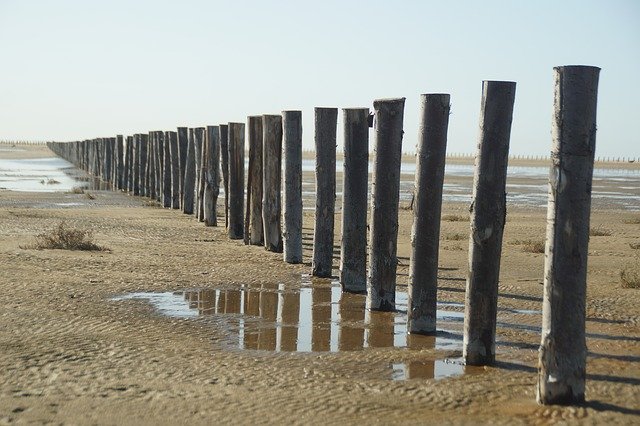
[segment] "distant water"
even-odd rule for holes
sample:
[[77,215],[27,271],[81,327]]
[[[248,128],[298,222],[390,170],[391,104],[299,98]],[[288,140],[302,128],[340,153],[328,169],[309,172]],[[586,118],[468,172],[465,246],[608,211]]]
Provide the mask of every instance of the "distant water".
[[80,187],[88,185],[86,181],[82,182],[77,179],[83,174],[78,170],[69,162],[59,157],[50,157],[48,158],[24,159],[0,159],[0,189],[16,191],[31,192],[67,192],[76,187]]

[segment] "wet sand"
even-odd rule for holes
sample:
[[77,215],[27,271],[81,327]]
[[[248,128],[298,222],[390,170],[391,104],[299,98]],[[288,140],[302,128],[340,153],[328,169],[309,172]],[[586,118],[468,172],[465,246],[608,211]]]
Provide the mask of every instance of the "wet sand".
[[[640,290],[621,288],[619,273],[625,266],[638,263],[640,252],[629,245],[640,242],[638,212],[598,209],[592,213],[592,224],[611,231],[611,236],[590,237],[587,313],[588,350],[587,405],[580,407],[541,407],[535,401],[537,351],[541,316],[517,311],[541,311],[544,254],[523,252],[521,241],[544,238],[546,209],[510,207],[505,230],[500,285],[497,365],[446,378],[434,377],[440,362],[460,357],[459,343],[444,347],[436,343],[405,347],[375,344],[363,349],[314,352],[280,350],[239,348],[240,314],[233,312],[240,299],[224,302],[229,314],[211,313],[182,318],[163,315],[144,300],[111,300],[130,292],[221,291],[228,295],[245,288],[261,289],[263,294],[276,294],[268,289],[281,288],[283,299],[309,286],[331,293],[332,281],[309,279],[312,243],[313,213],[306,210],[304,221],[304,265],[283,264],[282,255],[227,239],[224,228],[210,228],[177,211],[157,208],[144,199],[107,191],[90,191],[93,200],[84,194],[0,192],[0,423],[148,424],[287,423],[307,424],[352,423],[404,424],[433,423],[543,424],[562,420],[598,424],[631,424],[640,422]],[[468,205],[450,202],[443,207],[443,217],[463,220],[443,220],[440,259],[439,301],[452,304],[446,309],[462,312],[456,303],[463,303],[467,263]],[[93,230],[96,242],[111,249],[103,253],[23,249],[35,236],[65,220],[71,226]],[[411,210],[400,210],[398,290],[406,289],[410,248]],[[272,337],[270,321],[252,320],[255,327]],[[374,332],[389,323],[383,314],[367,327]],[[316,316],[333,309],[326,299]],[[460,325],[451,327],[453,341],[461,335]],[[326,335],[319,334],[320,349],[326,349]]]

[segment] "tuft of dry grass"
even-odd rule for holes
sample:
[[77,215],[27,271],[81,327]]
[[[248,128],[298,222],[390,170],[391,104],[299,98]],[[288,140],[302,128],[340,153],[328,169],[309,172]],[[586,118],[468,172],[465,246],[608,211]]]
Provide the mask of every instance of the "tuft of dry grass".
[[85,193],[84,188],[80,187],[73,187],[69,192],[69,193],[76,194],[83,194]]
[[94,200],[95,198],[96,197],[92,194],[88,192],[86,194],[85,192],[85,197],[90,200]]
[[612,231],[603,227],[602,225],[598,225],[598,226],[594,228],[590,228],[589,236],[610,236],[612,235]]
[[162,208],[162,207],[161,203],[155,200],[144,200],[143,202],[143,206],[146,207],[158,208]]
[[640,288],[640,266],[636,265],[631,265],[626,267],[620,271],[620,275],[621,283],[623,288],[633,288],[637,289]]
[[545,253],[545,240],[541,239],[533,240],[529,239],[527,240],[514,240],[513,244],[522,246],[522,251],[530,253]]
[[78,229],[69,228],[64,221],[56,227],[46,232],[37,235],[35,244],[31,246],[21,247],[27,249],[32,248],[40,250],[47,249],[75,250],[88,251],[106,251],[109,249],[99,246],[93,242],[93,235],[91,231]]
[[452,241],[458,241],[465,240],[467,239],[467,235],[466,235],[459,233],[447,233],[443,235],[443,239],[445,240]]
[[469,218],[462,215],[454,214],[447,214],[442,216],[442,221],[456,222],[460,221],[460,222],[469,220]]
[[629,243],[629,246],[633,249],[637,250],[640,249],[640,242],[635,242],[633,243]]

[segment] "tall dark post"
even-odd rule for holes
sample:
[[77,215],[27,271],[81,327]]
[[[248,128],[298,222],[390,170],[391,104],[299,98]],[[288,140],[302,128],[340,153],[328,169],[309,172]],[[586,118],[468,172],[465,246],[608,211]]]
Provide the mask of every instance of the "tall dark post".
[[217,201],[219,194],[220,170],[220,138],[218,126],[206,126],[205,175],[204,206],[204,221],[206,226],[217,226]]
[[140,193],[140,146],[140,134],[133,134],[133,148],[132,153],[133,163],[132,161],[133,169],[133,184],[132,188],[133,192],[133,195],[139,195]]
[[180,155],[178,143],[178,136],[177,132],[170,131],[172,132],[167,132],[169,135],[169,150],[170,158],[171,180],[171,207],[174,209],[180,209],[180,186],[181,182],[180,175]]
[[450,94],[424,94],[420,98],[421,109],[418,139],[417,168],[415,182],[414,218],[412,232],[412,251],[410,265],[408,293],[409,297],[408,320],[408,333],[434,334],[436,330],[438,261],[442,198],[446,152],[448,122],[450,110]]
[[282,111],[284,165],[284,189],[283,198],[284,216],[283,241],[284,261],[293,264],[302,262],[302,222],[303,214],[302,191],[302,111]]
[[188,131],[187,127],[178,127],[177,130],[178,145],[179,155],[179,172],[180,202],[180,208],[183,208],[182,203],[184,199],[184,181],[186,162],[188,146]]
[[225,203],[224,201],[225,209],[225,227],[229,227],[229,162],[228,139],[228,125],[222,123],[219,127],[220,134],[221,158],[221,163],[224,191]]
[[550,176],[545,263],[542,334],[540,349],[537,397],[539,404],[576,404],[584,402],[587,352],[585,330],[586,284],[593,166],[596,140],[596,120],[599,68],[587,66],[565,66],[554,68],[554,111],[552,127],[552,164]]
[[194,204],[195,167],[195,154],[194,143],[195,133],[193,128],[189,128],[187,152],[185,163],[184,190],[184,196],[182,206],[183,212],[186,214],[193,214]]
[[133,191],[134,171],[134,165],[133,136],[127,136],[126,139],[126,168],[125,166],[126,190],[127,192],[132,193]]
[[503,231],[506,215],[506,194],[505,189],[510,135],[516,86],[516,82],[484,81],[481,109],[480,126],[480,139],[478,145],[471,211],[471,229],[469,255],[469,270],[466,289],[463,352],[467,365],[483,365],[492,364],[495,359],[495,335],[497,312],[498,285]]
[[280,198],[281,186],[281,164],[282,142],[282,117],[279,115],[265,115],[262,117],[263,141],[263,189],[262,210],[264,237],[264,243],[266,250],[274,252],[282,252],[283,248],[281,229],[281,202]]
[[162,204],[164,208],[171,208],[172,204],[172,188],[171,181],[172,183],[171,163],[171,136],[169,131],[163,132],[163,200]]
[[147,165],[147,142],[148,142],[146,134],[139,134],[138,136],[139,172],[138,170],[139,186],[139,195],[143,196],[147,196],[146,163]]
[[344,125],[343,199],[342,210],[342,230],[340,268],[340,281],[343,291],[355,293],[366,293],[367,220],[369,128],[368,124],[369,108],[357,108],[359,109],[343,109]]
[[316,168],[315,172],[316,180],[316,194],[314,240],[312,264],[312,275],[320,277],[330,277],[332,273],[334,230],[336,171],[336,144],[337,108],[315,108],[315,134]]
[[242,239],[244,234],[244,225],[243,221],[244,215],[244,147],[245,123],[228,123],[229,173],[229,218],[228,235],[230,239]]
[[[251,177],[248,182],[247,191],[248,202],[247,207],[247,214],[249,217],[249,227],[248,231],[249,243],[253,245],[264,245],[264,239],[262,217],[263,177],[263,145],[262,116],[250,116],[247,123],[248,129],[249,157],[249,169],[248,173]],[[244,233],[247,234],[247,228]]]
[[398,212],[400,172],[403,130],[403,118],[405,98],[383,99],[374,101],[375,143],[375,155],[373,175],[372,216],[370,244],[370,262],[368,298],[367,302],[371,310],[390,311],[395,310],[395,301],[397,257]]

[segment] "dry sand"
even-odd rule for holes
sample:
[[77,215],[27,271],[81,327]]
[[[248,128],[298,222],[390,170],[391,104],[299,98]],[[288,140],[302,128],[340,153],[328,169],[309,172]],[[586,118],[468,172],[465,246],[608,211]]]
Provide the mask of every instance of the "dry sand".
[[[301,285],[301,275],[310,273],[312,214],[305,215],[305,265],[286,265],[279,255],[227,239],[224,228],[208,228],[177,211],[155,208],[143,199],[106,191],[91,191],[92,201],[85,194],[0,192],[0,423],[111,424],[289,424],[374,423],[387,424],[446,423],[543,424],[559,421],[590,424],[640,424],[640,289],[622,289],[619,275],[624,266],[638,264],[640,252],[629,245],[640,242],[640,214],[621,211],[594,211],[591,222],[610,231],[611,235],[590,238],[587,313],[588,350],[587,405],[579,407],[538,406],[535,401],[537,351],[541,316],[513,314],[506,319],[523,327],[498,327],[498,366],[440,380],[419,378],[400,381],[391,380],[391,366],[398,363],[427,363],[435,359],[460,356],[460,352],[432,349],[380,348],[334,353],[296,353],[233,349],[234,327],[224,316],[200,316],[192,320],[164,317],[143,301],[111,301],[111,297],[134,291],[159,291],[283,284],[294,289]],[[544,255],[525,252],[519,242],[544,238],[545,209],[510,208],[505,229],[499,307],[540,311]],[[468,206],[454,203],[445,205],[443,213],[460,221],[443,220],[440,260],[439,300],[463,303],[467,260]],[[71,226],[94,231],[96,242],[111,250],[103,252],[22,249],[38,234],[64,221]],[[400,217],[398,286],[406,286],[410,245],[411,211],[401,210]],[[54,207],[61,200],[82,205],[65,208]],[[313,286],[328,287],[331,280],[314,280]]]

